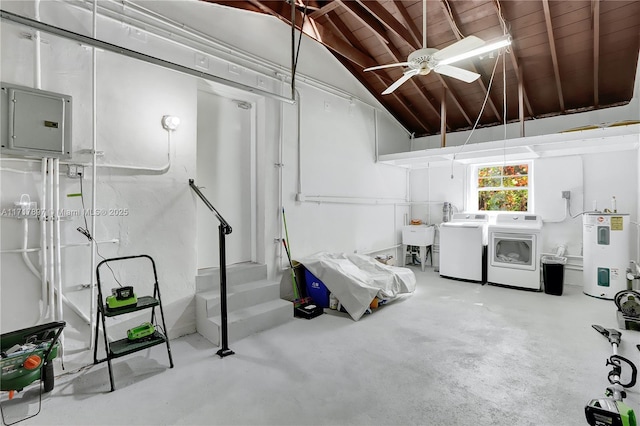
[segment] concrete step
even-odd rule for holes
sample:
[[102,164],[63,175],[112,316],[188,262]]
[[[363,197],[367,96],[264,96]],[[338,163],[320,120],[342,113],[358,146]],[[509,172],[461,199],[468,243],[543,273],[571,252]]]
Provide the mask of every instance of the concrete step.
[[[240,284],[236,284],[227,288],[227,308],[228,312],[246,308],[269,300],[273,300],[279,298],[279,291],[280,285],[277,281],[261,280]],[[196,308],[198,313],[208,317],[220,314],[220,294],[219,290],[210,290],[196,294]]]
[[[285,301],[280,299],[276,299],[245,308],[229,312],[227,318],[228,339],[229,343],[237,341],[248,336],[277,326],[285,323],[293,318],[293,307],[291,302]],[[220,346],[221,342],[221,318],[219,314],[208,318],[197,317],[197,329],[199,333],[210,341],[215,345]]]
[[[226,274],[227,286],[229,289],[232,285],[262,280],[267,279],[267,268],[265,264],[259,264],[251,262],[246,262],[226,266]],[[219,267],[200,269],[196,278],[196,293],[204,292],[212,290],[219,290],[220,272]]]

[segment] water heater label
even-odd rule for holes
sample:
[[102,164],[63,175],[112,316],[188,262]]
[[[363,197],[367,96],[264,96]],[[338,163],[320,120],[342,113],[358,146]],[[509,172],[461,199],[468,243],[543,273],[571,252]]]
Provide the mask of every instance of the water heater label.
[[622,231],[623,229],[623,218],[618,216],[613,216],[615,217],[611,217],[611,230],[614,231]]

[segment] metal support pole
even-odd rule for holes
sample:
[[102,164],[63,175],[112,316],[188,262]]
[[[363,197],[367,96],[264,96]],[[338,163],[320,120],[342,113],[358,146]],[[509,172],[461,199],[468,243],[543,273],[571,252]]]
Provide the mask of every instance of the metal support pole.
[[447,110],[446,103],[447,90],[446,87],[443,87],[441,105],[441,147],[446,147],[446,119],[447,121],[446,114]]
[[520,137],[525,137],[524,109],[524,89],[522,81],[523,76],[522,73],[523,73],[522,68],[518,68],[518,95],[519,115],[520,133]]

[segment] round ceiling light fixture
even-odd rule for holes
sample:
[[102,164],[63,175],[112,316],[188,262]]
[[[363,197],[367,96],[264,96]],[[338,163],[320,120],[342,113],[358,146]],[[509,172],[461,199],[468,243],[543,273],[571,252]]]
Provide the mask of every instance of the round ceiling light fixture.
[[165,130],[173,131],[177,129],[179,126],[181,121],[179,117],[175,116],[166,115],[162,117],[162,125]]

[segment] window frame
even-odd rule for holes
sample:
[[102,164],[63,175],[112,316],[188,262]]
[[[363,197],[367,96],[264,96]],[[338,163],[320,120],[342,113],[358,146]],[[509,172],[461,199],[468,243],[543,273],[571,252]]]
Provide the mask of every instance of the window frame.
[[[515,160],[506,162],[494,162],[480,163],[472,165],[469,182],[469,190],[467,200],[468,210],[474,212],[480,212],[492,215],[503,213],[534,213],[534,165],[532,160],[523,160],[519,161]],[[481,190],[478,186],[478,173],[480,169],[499,166],[499,167],[514,166],[517,165],[527,165],[528,170],[527,177],[527,187],[514,187],[511,189],[525,189],[528,191],[527,198],[527,211],[492,210],[479,210],[479,194]],[[496,190],[511,190],[500,186]]]

